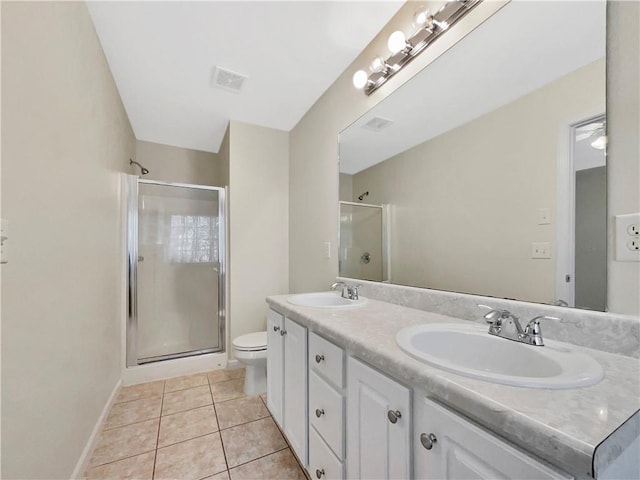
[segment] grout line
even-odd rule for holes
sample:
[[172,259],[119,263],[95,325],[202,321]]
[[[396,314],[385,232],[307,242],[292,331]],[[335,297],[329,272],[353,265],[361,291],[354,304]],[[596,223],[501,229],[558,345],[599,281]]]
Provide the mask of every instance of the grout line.
[[108,432],[121,428],[127,427],[133,425],[144,423],[149,421],[158,419],[161,417],[152,417],[154,418],[149,418],[142,420],[135,421],[130,423],[120,425],[113,427],[107,428],[103,428],[102,432],[100,433]]
[[[214,404],[214,413],[216,417],[216,422],[218,427],[218,431],[220,438],[221,445],[226,467],[227,467],[227,473],[229,470],[229,464],[227,458],[226,451],[224,446],[224,442],[222,436],[220,432],[220,425],[218,419],[218,415],[217,411],[215,407],[215,403],[213,400],[213,395],[211,387],[211,385],[209,382],[209,389],[213,404]],[[230,474],[228,474],[229,476],[230,478]]]
[[261,417],[250,420],[227,427],[224,428],[219,430],[220,432],[228,430],[237,427],[249,424],[260,420],[264,420],[266,418],[270,418],[270,414],[265,416]]
[[110,462],[101,463],[101,464],[88,467],[85,472],[96,468],[111,464],[128,459],[154,452],[156,450],[154,449],[138,453],[124,457],[109,461]]
[[194,437],[183,440],[162,446],[163,447],[157,447],[157,450],[162,449],[173,446],[193,440],[218,433],[219,435],[220,431],[212,431],[214,432],[210,432],[195,436]]
[[112,405],[121,405],[127,403],[129,403],[142,400],[147,400],[151,398],[160,397],[164,394],[162,392],[160,393],[151,394],[140,397],[122,401],[117,401]]
[[[234,466],[229,469],[230,470],[246,465],[253,462],[267,457],[280,452],[290,449],[289,446],[285,446],[285,447],[255,458],[240,464]],[[297,460],[296,463],[298,463]]]
[[[156,441],[154,460],[153,468],[152,473],[152,480],[155,476],[158,448],[160,431],[162,420],[162,412],[164,400],[164,389],[163,387],[163,392],[160,409],[161,416],[159,422],[158,427],[158,431]],[[165,388],[166,386],[166,381],[165,383]]]
[[205,383],[198,385],[194,385],[169,391],[166,391],[166,385],[164,393],[172,393],[200,387],[208,386],[208,380],[207,378],[207,383]]
[[183,410],[173,411],[175,412],[168,413],[164,415],[161,414],[161,417],[165,417],[176,414],[181,413],[199,408],[205,407],[210,405],[213,406],[213,403],[209,403],[204,405],[200,405],[193,407],[187,408]]

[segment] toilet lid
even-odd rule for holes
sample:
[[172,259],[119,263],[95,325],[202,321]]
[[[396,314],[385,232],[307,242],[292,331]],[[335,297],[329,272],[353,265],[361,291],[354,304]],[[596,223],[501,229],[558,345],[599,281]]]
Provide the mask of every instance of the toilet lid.
[[242,350],[262,350],[267,348],[267,334],[266,330],[261,332],[256,332],[242,335],[234,339],[232,343],[235,348]]

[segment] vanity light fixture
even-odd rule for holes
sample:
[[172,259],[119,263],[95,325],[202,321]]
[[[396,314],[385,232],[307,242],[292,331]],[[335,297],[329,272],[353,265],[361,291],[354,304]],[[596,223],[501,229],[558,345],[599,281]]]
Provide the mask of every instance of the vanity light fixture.
[[442,7],[433,14],[423,7],[414,14],[413,25],[417,30],[408,40],[402,30],[394,31],[390,36],[387,43],[391,55],[386,60],[382,57],[376,57],[372,62],[369,68],[371,75],[364,70],[358,70],[353,76],[353,84],[356,89],[364,89],[365,95],[370,95],[424,50],[447,30],[483,0],[449,0]]
[[605,149],[605,148],[607,144],[607,136],[602,133],[604,132],[600,132],[600,134],[595,140],[591,142],[590,146],[596,149],[601,150]]

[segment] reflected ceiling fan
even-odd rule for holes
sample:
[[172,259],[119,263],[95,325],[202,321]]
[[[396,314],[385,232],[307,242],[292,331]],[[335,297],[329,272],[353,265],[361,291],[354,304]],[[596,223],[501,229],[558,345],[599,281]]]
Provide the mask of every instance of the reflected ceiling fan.
[[578,142],[590,140],[590,146],[598,150],[602,150],[607,146],[606,125],[606,121],[600,121],[591,123],[581,126],[576,129],[575,141]]

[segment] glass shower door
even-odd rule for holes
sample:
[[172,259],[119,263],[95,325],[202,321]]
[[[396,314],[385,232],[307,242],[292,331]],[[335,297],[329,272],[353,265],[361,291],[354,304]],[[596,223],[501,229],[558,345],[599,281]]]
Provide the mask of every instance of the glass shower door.
[[136,365],[150,362],[223,350],[224,298],[224,188],[166,183],[137,179],[137,199],[130,198],[130,238],[129,244],[130,266],[130,322],[128,336],[128,365]]

